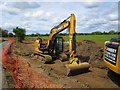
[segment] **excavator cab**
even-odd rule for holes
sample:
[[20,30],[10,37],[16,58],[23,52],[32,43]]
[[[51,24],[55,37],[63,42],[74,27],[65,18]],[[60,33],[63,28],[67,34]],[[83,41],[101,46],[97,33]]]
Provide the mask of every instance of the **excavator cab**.
[[62,61],[64,61],[68,59],[68,57],[64,52],[64,41],[63,37],[57,37],[59,36],[55,37],[54,41],[55,49],[54,47],[55,52],[54,52],[57,57],[58,58]]
[[55,37],[54,43],[55,47],[55,53],[58,54],[63,53],[63,37]]

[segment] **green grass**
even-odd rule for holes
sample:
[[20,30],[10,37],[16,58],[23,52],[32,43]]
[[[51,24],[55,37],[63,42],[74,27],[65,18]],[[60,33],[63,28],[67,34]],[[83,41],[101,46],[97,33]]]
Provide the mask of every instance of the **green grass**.
[[90,40],[97,42],[104,43],[105,41],[109,41],[111,38],[115,38],[116,37],[117,39],[118,35],[89,35],[91,36],[87,35],[89,36],[78,36],[78,39],[81,40],[87,40],[85,39]]
[[[108,41],[112,38],[118,37],[118,35],[76,35],[76,39],[77,41],[90,40],[94,41],[98,43],[105,43],[103,42]],[[67,36],[63,36],[64,40],[67,41],[69,40],[69,35],[65,35]],[[47,36],[42,36],[42,39],[47,39],[49,37]],[[33,38],[35,38],[34,36]],[[37,38],[37,37],[36,36],[36,38]]]
[[[40,38],[44,39],[48,39],[49,36],[40,36]],[[32,37],[28,36],[25,38],[36,38],[37,39],[39,37],[35,36],[37,37]]]
[[[90,40],[94,41],[98,43],[105,43],[103,42],[108,41],[112,38],[118,37],[118,35],[76,35],[76,40],[79,41],[86,40]],[[69,37],[68,36],[64,36],[65,41],[68,41],[69,39]]]

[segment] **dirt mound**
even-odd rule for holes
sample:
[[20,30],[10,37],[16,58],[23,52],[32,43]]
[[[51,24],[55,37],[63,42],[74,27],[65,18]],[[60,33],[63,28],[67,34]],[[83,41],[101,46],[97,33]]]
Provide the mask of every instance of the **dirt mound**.
[[92,41],[88,40],[84,40],[83,42],[78,42],[77,45],[77,55],[80,56],[80,60],[83,60],[84,62],[84,60],[89,62],[92,66],[99,67],[105,67],[103,63],[103,46]]
[[[103,63],[103,46],[95,42],[89,40],[85,40],[82,42],[77,42],[76,45],[77,49],[76,50],[76,54],[77,54],[79,59],[84,62],[85,61],[89,62],[93,67],[96,67],[105,68],[104,64]],[[30,39],[26,39],[23,43],[18,43],[18,42],[13,44],[12,48],[12,52],[16,55],[27,57],[30,58],[28,57],[32,58],[30,56],[34,51],[34,45],[33,43],[35,39],[33,38],[28,38]],[[67,50],[68,52],[69,43],[65,43],[64,47],[66,52]]]
[[33,53],[34,49],[34,44],[33,43],[35,39],[34,38],[30,38],[28,39],[24,39],[26,40],[22,43],[18,42],[16,42],[13,44],[11,49],[13,54],[17,55],[18,56],[29,56]]
[[[93,66],[94,67],[105,68],[104,64],[103,63],[103,45],[97,43],[93,41],[87,40],[85,40],[81,42],[77,42],[76,45],[77,49],[76,50],[76,54],[77,54],[79,59],[84,62],[86,61],[90,63],[92,67]],[[65,48],[69,47],[68,43],[65,43],[65,47],[64,45]],[[67,48],[66,51],[68,50]]]

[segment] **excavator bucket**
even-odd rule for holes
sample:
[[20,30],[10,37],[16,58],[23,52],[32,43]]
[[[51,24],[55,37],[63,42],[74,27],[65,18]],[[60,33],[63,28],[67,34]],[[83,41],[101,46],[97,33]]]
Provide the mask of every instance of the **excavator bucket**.
[[66,66],[68,71],[67,72],[67,76],[72,76],[83,73],[87,72],[90,66],[89,63],[85,62],[77,64],[67,64]]

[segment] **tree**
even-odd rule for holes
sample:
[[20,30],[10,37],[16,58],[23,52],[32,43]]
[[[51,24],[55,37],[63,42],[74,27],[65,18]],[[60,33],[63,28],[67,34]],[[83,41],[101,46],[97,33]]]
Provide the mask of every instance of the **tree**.
[[116,31],[113,30],[109,31],[109,34],[114,34],[115,32]]
[[1,28],[0,27],[0,31],[2,35],[0,35],[0,36],[5,37],[9,36],[8,35],[8,31]]
[[14,36],[13,33],[9,33],[8,35],[9,37],[13,37]]
[[14,32],[16,37],[17,37],[19,42],[22,42],[23,41],[25,37],[26,31],[24,28],[19,28],[17,27],[13,29],[13,33]]
[[108,35],[108,32],[103,31],[105,32],[101,33],[104,35]]
[[118,35],[120,35],[120,32],[118,32]]
[[40,36],[39,32],[38,34],[37,32],[35,36]]
[[29,35],[32,37],[33,37],[36,35],[34,34]]
[[99,31],[95,31],[97,32],[92,32],[93,35],[101,35],[103,33]]

